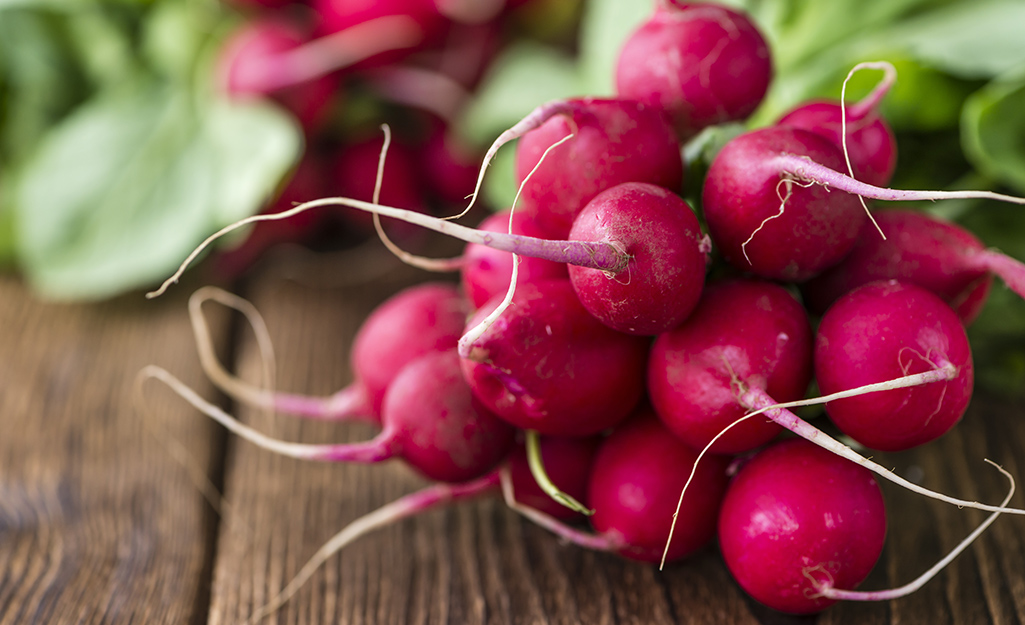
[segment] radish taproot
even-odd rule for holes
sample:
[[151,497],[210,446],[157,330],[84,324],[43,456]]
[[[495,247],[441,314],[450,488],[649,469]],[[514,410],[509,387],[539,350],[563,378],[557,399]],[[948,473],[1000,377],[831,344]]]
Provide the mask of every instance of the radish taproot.
[[[749,409],[737,400],[740,388],[758,388],[780,402],[804,397],[812,374],[812,331],[805,312],[798,301],[784,288],[767,280],[739,279],[712,284],[707,287],[695,312],[682,324],[658,336],[652,346],[647,369],[648,391],[653,407],[668,429],[693,449],[700,450]],[[764,444],[781,431],[781,426],[766,419],[751,419],[730,429],[710,449],[717,453],[740,453]]]

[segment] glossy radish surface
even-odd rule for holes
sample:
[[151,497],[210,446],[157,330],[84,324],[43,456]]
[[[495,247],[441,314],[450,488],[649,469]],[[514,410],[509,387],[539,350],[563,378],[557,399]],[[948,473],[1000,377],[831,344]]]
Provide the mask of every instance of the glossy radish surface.
[[[679,496],[697,456],[696,452],[679,442],[650,411],[642,411],[614,430],[601,445],[594,460],[588,491],[589,504],[596,510],[590,521],[597,532],[619,546],[617,552],[628,558],[648,562],[659,562],[662,558]],[[697,473],[683,501],[666,560],[670,561],[685,558],[709,543],[714,536],[719,507],[727,482],[726,470],[729,460],[723,456],[706,455],[698,466]]]
[[576,265],[569,266],[569,277],[582,304],[591,314],[613,329],[630,334],[653,335],[674,327],[685,320],[697,304],[704,285],[707,257],[698,220],[687,204],[675,193],[655,185],[640,183],[624,183],[602,192],[587,204],[575,220],[570,233],[571,240],[611,243],[626,254],[629,259],[627,266],[615,274]]
[[853,247],[866,220],[866,213],[857,197],[819,184],[799,182],[788,176],[774,160],[775,156],[786,154],[806,158],[838,171],[845,171],[844,159],[839,149],[821,135],[796,128],[777,126],[748,132],[730,141],[713,160],[706,178],[702,197],[704,213],[713,242],[730,264],[739,269],[770,279],[800,282],[808,279],[841,261]]
[[538,164],[542,156],[552,145],[572,133],[575,137],[550,151],[522,188],[523,211],[533,216],[540,227],[557,238],[564,238],[580,210],[601,191],[624,182],[647,182],[674,190],[681,190],[684,173],[679,143],[668,122],[659,110],[632,100],[585,98],[559,102],[559,113],[551,115],[544,123],[522,136],[516,148],[517,181],[522,181]]
[[[744,279],[708,285],[696,310],[686,322],[656,338],[648,361],[647,382],[652,404],[667,428],[693,449],[701,450],[716,436],[749,410],[739,399],[745,388],[757,387],[778,402],[803,398],[811,376],[812,332],[804,310],[794,297],[781,286],[765,281]],[[763,417],[747,420],[731,428],[712,446],[712,452],[739,453],[766,443],[780,431],[780,426]]]
[[874,566],[882,552],[886,531],[886,518],[883,498],[877,483],[869,471],[801,439],[791,439],[767,447],[743,465],[730,484],[723,502],[718,522],[719,545],[728,569],[741,587],[756,600],[778,611],[796,614],[808,614],[824,610],[834,601],[816,596],[813,580],[836,588],[851,589],[861,583]]
[[616,86],[619,96],[638,100],[666,112],[682,138],[688,138],[707,126],[744,119],[756,109],[766,92],[773,74],[769,47],[752,21],[744,13],[715,3],[675,1],[660,3],[653,16],[629,37],[620,52],[616,68]]
[[961,418],[971,398],[974,374],[970,347],[963,326],[954,311],[937,296],[918,286],[892,280],[869,283],[849,293],[835,303],[821,319],[815,344],[815,375],[822,394],[829,394],[860,386],[945,367],[952,367],[957,375],[951,379],[908,388],[882,391],[833,401],[826,404],[827,414],[840,430],[867,447],[887,451],[908,449],[933,440],[950,430]]
[[[648,340],[616,332],[597,321],[580,304],[568,280],[550,280],[518,285],[512,304],[479,339],[462,363],[464,373],[476,397],[493,412],[518,427],[556,436],[583,436],[597,433],[624,420],[642,397]],[[466,327],[474,327],[500,303],[501,295],[492,299],[471,318]]]

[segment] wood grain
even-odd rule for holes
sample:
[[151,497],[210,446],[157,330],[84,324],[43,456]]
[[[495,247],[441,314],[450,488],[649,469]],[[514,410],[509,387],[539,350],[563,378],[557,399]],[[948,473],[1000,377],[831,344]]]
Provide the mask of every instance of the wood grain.
[[[191,286],[182,284],[165,299],[150,303],[136,295],[97,305],[48,304],[34,300],[15,279],[0,281],[0,469],[0,625],[31,623],[240,623],[283,587],[322,543],[351,521],[427,483],[397,461],[373,466],[330,465],[283,458],[229,436],[156,381],[146,384],[147,418],[134,407],[131,394],[136,373],[144,364],[161,364],[207,397],[218,398],[199,370],[184,305]],[[329,624],[772,624],[1025,623],[1025,518],[1005,517],[937,578],[909,597],[875,604],[843,603],[811,618],[781,615],[754,604],[732,583],[713,546],[666,571],[567,545],[488,498],[432,511],[369,534],[329,560],[268,623]],[[423,274],[400,271],[381,274],[365,284],[323,291],[264,276],[243,291],[265,316],[275,344],[278,389],[315,394],[331,393],[351,380],[347,354],[355,331],[374,305]],[[1000,501],[1007,483],[981,459],[990,457],[1020,478],[1025,472],[1025,407],[977,396],[963,423],[943,440],[911,452],[876,456],[877,461],[936,489],[967,498]],[[863,588],[884,588],[909,582],[966,535],[985,515],[940,504],[883,484],[891,516],[886,550]],[[229,404],[230,410],[258,429],[287,440],[317,442],[364,440],[375,434],[369,425],[309,422]],[[247,380],[259,380],[260,357],[250,331],[208,306],[221,355]],[[193,456],[193,465],[222,485],[228,511],[216,515],[171,451],[180,440]],[[155,438],[145,423],[161,424],[164,434]]]
[[[135,407],[133,392],[136,373],[147,364],[161,364],[203,391],[181,294],[156,302],[146,302],[139,293],[96,306],[48,304],[37,301],[15,279],[1,277],[0,286],[0,435],[0,623],[183,623],[204,622],[214,517],[183,466],[172,456],[174,438],[191,451],[195,468],[216,474],[222,438],[213,427],[157,383],[145,385],[146,416]],[[153,436],[154,427],[162,428],[162,437]]]

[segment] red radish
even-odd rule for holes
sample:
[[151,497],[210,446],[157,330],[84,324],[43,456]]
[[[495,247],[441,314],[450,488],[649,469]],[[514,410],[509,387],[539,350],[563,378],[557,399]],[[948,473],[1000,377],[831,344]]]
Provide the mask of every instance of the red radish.
[[840,299],[828,310],[819,326],[815,349],[815,376],[822,393],[829,394],[906,375],[951,367],[957,374],[946,380],[926,385],[880,392],[837,400],[826,404],[827,413],[840,430],[867,447],[887,451],[904,450],[933,440],[945,433],[960,420],[970,400],[973,384],[973,366],[970,348],[963,326],[954,311],[937,296],[918,286],[891,280],[870,283],[855,290]]
[[[482,335],[462,361],[463,372],[475,396],[491,411],[520,428],[535,430],[543,434],[583,436],[599,432],[624,420],[643,395],[643,366],[647,353],[647,341],[613,331],[590,316],[580,304],[569,282],[564,279],[519,284],[511,307]],[[468,327],[474,327],[500,303],[497,295],[468,321]]]
[[352,31],[360,27],[390,19],[408,32],[408,45],[401,47],[387,48],[357,64],[359,68],[396,62],[410,53],[440,40],[448,26],[448,21],[439,11],[434,0],[312,0],[311,5],[319,19],[319,31],[326,35],[336,35]]
[[796,155],[800,158],[813,160],[837,171],[845,170],[843,155],[830,141],[815,133],[795,128],[778,126],[748,132],[729,142],[714,159],[708,171],[702,195],[702,205],[710,236],[726,260],[735,267],[771,279],[801,282],[839,262],[853,248],[867,215],[856,196],[836,192],[821,185],[805,185],[788,178],[773,157],[779,154]]
[[[804,310],[794,297],[781,286],[769,282],[752,280],[733,280],[709,285],[695,311],[685,323],[660,335],[653,344],[648,363],[647,379],[649,395],[656,412],[669,430],[692,449],[701,450],[729,425],[744,415],[748,408],[738,400],[741,388],[757,388],[776,400],[789,401],[803,397],[811,377],[812,361],[812,332]],[[750,450],[767,442],[782,430],[779,424],[762,418],[748,420],[728,430],[710,449],[717,453],[737,453]]]
[[679,196],[663,188],[643,183],[624,183],[602,192],[588,203],[578,215],[570,232],[570,239],[605,242],[618,246],[630,259],[626,268],[611,277],[608,272],[577,265],[569,266],[569,277],[582,304],[591,314],[613,329],[634,335],[654,335],[680,324],[696,306],[704,285],[707,245],[696,216]]
[[718,522],[719,543],[726,565],[740,586],[756,600],[778,611],[796,614],[807,614],[821,611],[835,601],[818,595],[822,581],[837,589],[851,589],[861,583],[874,566],[882,552],[886,531],[886,516],[883,498],[877,483],[869,471],[803,440],[795,439],[778,443],[763,450],[743,465],[726,492]]
[[[463,290],[474,308],[479,308],[496,295],[507,292],[512,273],[513,257],[510,253],[479,244],[472,243],[467,245],[462,259],[461,278]],[[513,213],[510,226],[510,211],[503,211],[486,218],[479,226],[480,230],[499,232],[510,232],[532,237],[547,238],[530,217],[522,213]],[[538,280],[568,278],[568,272],[565,264],[524,256],[520,256],[517,279],[526,282]]]
[[924,287],[939,296],[954,308],[965,324],[971,323],[982,309],[991,287],[993,273],[999,276],[1017,293],[1025,298],[1025,265],[994,250],[986,249],[985,245],[966,229],[923,212],[906,210],[888,210],[875,212],[875,218],[885,239],[868,230],[861,236],[849,256],[838,265],[806,283],[802,289],[809,307],[816,312],[822,312],[841,295],[863,284],[880,279],[897,279]]
[[[595,458],[588,490],[588,501],[595,511],[590,520],[595,530],[619,546],[616,552],[628,558],[656,563],[661,559],[672,520],[676,499],[697,456],[696,452],[676,440],[651,412],[642,412],[616,429],[602,444]],[[710,541],[714,535],[719,506],[727,483],[726,469],[730,459],[722,456],[706,456],[698,466],[696,477],[683,501],[679,523],[668,553],[668,560],[678,560],[692,554]]]
[[672,120],[681,138],[685,140],[707,126],[746,118],[757,108],[765,94],[772,77],[772,64],[769,46],[749,17],[743,13],[716,3],[674,0],[660,3],[652,17],[628,38],[619,55],[616,70],[616,86],[619,97],[635,99],[665,111]]
[[[533,169],[538,167],[522,187],[523,212],[533,216],[540,227],[561,239],[566,236],[576,216],[590,200],[603,190],[624,182],[647,182],[676,191],[682,189],[684,172],[679,143],[662,113],[651,107],[631,100],[584,98],[552,102],[541,106],[511,130],[501,136],[492,147],[491,153],[509,139],[521,137],[516,150],[517,179],[522,182]],[[552,145],[571,134],[573,138],[551,151],[538,166],[542,156]]]
[[294,113],[305,128],[312,129],[318,126],[326,114],[339,90],[339,78],[328,74],[296,80],[297,73],[287,55],[298,49],[309,41],[309,35],[298,25],[276,13],[270,16],[260,17],[245,24],[233,33],[225,43],[219,58],[220,86],[230,95],[236,97],[270,96]]
[[748,132],[733,139],[720,151],[710,166],[703,191],[703,210],[713,242],[719,247],[727,261],[736,267],[768,278],[801,282],[836,264],[853,248],[867,214],[857,196],[888,201],[915,201],[962,198],[984,198],[1025,205],[1025,199],[983,191],[927,191],[886,189],[864,183],[841,173],[846,167],[843,155],[832,143],[815,133],[787,126],[777,126]]
[[203,303],[212,299],[246,314],[260,337],[264,335],[262,320],[248,302],[212,287],[201,289],[192,295],[189,306],[202,365],[209,378],[220,388],[237,400],[253,405],[267,407],[284,413],[329,420],[357,418],[379,423],[386,391],[406,365],[426,354],[455,348],[464,327],[468,306],[455,286],[447,283],[425,283],[405,289],[378,306],[363,323],[355,337],[350,356],[355,379],[350,385],[328,397],[314,397],[269,391],[252,387],[228,373],[217,360],[201,309]]

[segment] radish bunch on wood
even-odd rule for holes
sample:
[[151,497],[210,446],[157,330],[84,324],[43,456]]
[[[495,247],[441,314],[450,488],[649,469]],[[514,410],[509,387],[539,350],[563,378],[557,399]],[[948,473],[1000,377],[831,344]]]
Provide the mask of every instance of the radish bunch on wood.
[[[385,216],[460,238],[470,244],[460,260],[461,288],[432,282],[394,297],[369,318],[353,345],[354,383],[331,398],[305,398],[247,386],[203,359],[215,382],[239,400],[314,419],[362,416],[381,425],[381,435],[363,445],[305,447],[268,439],[191,395],[190,401],[252,442],[288,455],[336,461],[377,461],[399,456],[430,478],[447,483],[360,525],[327,551],[332,553],[359,533],[452,499],[495,490],[504,481],[508,505],[571,542],[648,562],[681,560],[717,541],[736,582],[756,600],[785,613],[816,613],[840,598],[880,599],[888,591],[853,593],[880,556],[888,525],[878,478],[949,503],[991,511],[1022,516],[1025,510],[958,499],[899,477],[788,409],[821,402],[832,428],[869,450],[895,451],[929,443],[953,430],[970,403],[976,367],[964,327],[982,308],[994,274],[1025,296],[1025,265],[990,249],[958,227],[911,210],[871,210],[866,202],[981,197],[1022,204],[1025,200],[986,192],[909,191],[886,188],[895,170],[896,143],[877,106],[895,77],[889,65],[880,86],[860,103],[809,101],[772,126],[745,131],[720,149],[703,180],[686,180],[686,187],[701,189],[698,207],[685,202],[681,142],[708,125],[743,119],[757,107],[773,75],[768,45],[745,14],[713,4],[666,1],[630,39],[619,57],[616,98],[576,98],[545,103],[496,140],[476,181],[500,146],[514,140],[522,203],[489,219],[478,229],[387,204],[346,197],[321,198],[259,222],[327,206]],[[421,1],[416,16],[426,42],[433,38],[438,5]],[[553,498],[590,512],[587,528],[569,523]],[[509,453],[517,436],[531,462]],[[324,28],[342,28],[348,22],[340,16]],[[813,380],[821,396],[807,398]]]

